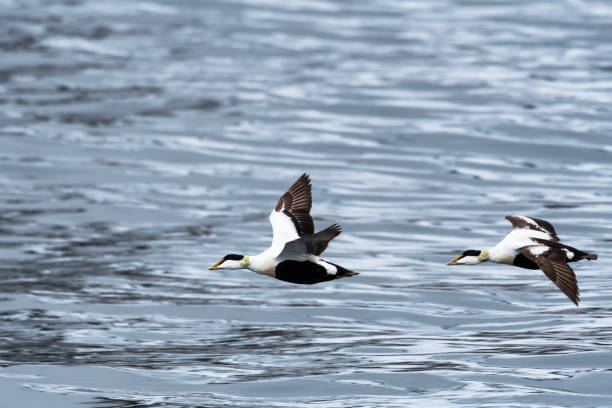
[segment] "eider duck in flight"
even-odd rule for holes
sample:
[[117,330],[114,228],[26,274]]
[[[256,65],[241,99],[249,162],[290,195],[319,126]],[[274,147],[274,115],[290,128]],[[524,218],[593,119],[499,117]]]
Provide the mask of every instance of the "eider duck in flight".
[[504,217],[511,222],[513,229],[507,236],[494,247],[488,250],[468,250],[446,264],[449,265],[471,265],[489,261],[506,264],[528,269],[541,269],[571,301],[578,305],[579,301],[579,291],[576,277],[568,262],[576,262],[583,259],[596,260],[597,256],[560,243],[554,228],[548,221],[524,216],[513,215]]
[[314,233],[314,223],[309,213],[312,203],[310,177],[304,173],[288,190],[279,200],[269,217],[273,231],[272,245],[259,255],[250,256],[231,254],[225,256],[208,269],[248,269],[257,273],[267,275],[287,282],[299,284],[314,284],[322,282],[356,275],[356,273],[320,258],[330,241],[341,233],[341,226],[334,224],[319,232]]

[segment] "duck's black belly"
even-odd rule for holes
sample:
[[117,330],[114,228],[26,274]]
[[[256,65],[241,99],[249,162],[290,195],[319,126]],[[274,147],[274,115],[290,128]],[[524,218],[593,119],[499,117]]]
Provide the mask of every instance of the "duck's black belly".
[[532,261],[525,256],[521,253],[519,253],[515,258],[513,262],[513,265],[519,267],[529,269],[539,269],[539,268],[536,263]]
[[297,284],[314,284],[335,279],[336,275],[328,275],[326,270],[324,267],[314,263],[306,261],[302,262],[288,260],[279,263],[276,267],[275,272],[275,278],[284,281]]

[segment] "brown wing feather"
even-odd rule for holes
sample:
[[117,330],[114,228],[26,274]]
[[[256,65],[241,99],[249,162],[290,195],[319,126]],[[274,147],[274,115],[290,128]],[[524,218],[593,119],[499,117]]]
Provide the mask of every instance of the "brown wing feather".
[[287,191],[279,200],[274,211],[282,212],[291,218],[295,226],[297,232],[300,237],[306,236],[314,233],[314,223],[309,213],[312,205],[311,187],[310,178],[305,172]]
[[[543,232],[547,233],[551,236],[550,240],[554,242],[560,241],[553,226],[549,222],[544,220],[531,217],[521,216],[517,216],[509,215],[505,217],[512,224],[513,228],[520,229],[529,229]],[[532,220],[534,224],[531,223],[525,220],[525,218]]]
[[575,274],[570,266],[565,262],[565,254],[560,250],[556,248],[552,248],[538,255],[533,254],[530,247],[523,249],[522,254],[537,264],[540,269],[552,280],[571,301],[578,305],[579,301],[579,290],[577,280]]

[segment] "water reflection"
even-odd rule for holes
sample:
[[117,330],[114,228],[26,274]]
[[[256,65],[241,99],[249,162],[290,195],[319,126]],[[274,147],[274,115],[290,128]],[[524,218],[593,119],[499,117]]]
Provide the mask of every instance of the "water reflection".
[[[602,3],[483,3],[399,1],[343,3],[329,1],[201,3],[183,0],[175,3],[63,1],[4,2],[0,17],[0,137],[0,335],[0,392],[35,406],[166,407],[209,406],[482,406],[503,403],[547,407],[572,405],[609,406],[610,284],[604,272],[608,267],[611,155],[609,114],[611,50],[606,38],[609,7]],[[328,250],[330,258],[361,273],[357,278],[308,287],[296,286],[243,271],[209,271],[205,268],[222,253],[260,251],[270,243],[269,211],[287,184],[306,171],[312,175],[316,224],[340,222],[345,230]],[[601,255],[597,262],[576,267],[583,297],[580,309],[572,306],[543,275],[495,265],[449,270],[443,263],[460,248],[488,246],[508,230],[503,215],[521,213],[551,220],[564,240]]]

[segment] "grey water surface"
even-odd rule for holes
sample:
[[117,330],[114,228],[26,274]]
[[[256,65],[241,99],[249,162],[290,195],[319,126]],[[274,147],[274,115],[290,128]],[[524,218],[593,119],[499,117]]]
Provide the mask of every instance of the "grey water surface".
[[[211,0],[207,1],[95,0],[0,0],[0,394],[2,407],[484,407],[612,407],[612,2],[602,1]],[[327,258],[361,275],[312,286],[293,285],[244,271],[210,271],[206,268],[228,253],[256,254],[268,246],[272,234],[267,217],[279,196],[304,171],[313,177],[314,221],[320,229],[337,221],[345,230],[326,251]],[[506,214],[525,214],[550,220],[565,243],[599,254],[599,261],[574,264],[583,296],[577,308],[540,272],[492,264],[450,268],[444,264],[463,250],[491,247],[509,230]]]

